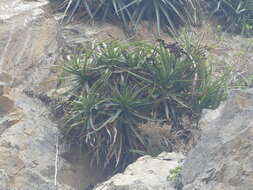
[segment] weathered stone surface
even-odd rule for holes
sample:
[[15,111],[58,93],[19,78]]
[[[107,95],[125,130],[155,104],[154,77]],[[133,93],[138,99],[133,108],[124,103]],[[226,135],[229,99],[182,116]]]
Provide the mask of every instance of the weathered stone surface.
[[222,105],[216,110],[207,112],[202,118],[200,125],[202,132],[202,136],[199,143],[197,145],[189,154],[183,166],[182,178],[184,187],[183,190],[252,190],[253,186],[253,166],[252,162],[253,158],[253,89],[245,91],[239,90],[232,91],[228,101]]
[[[57,139],[59,134],[56,123],[52,122],[49,117],[50,112],[38,101],[36,101],[18,92],[11,92],[16,96],[14,101],[15,107],[14,111],[7,113],[0,118],[0,171],[3,171],[0,178],[6,181],[3,183],[6,187],[9,186],[11,190],[26,190],[39,189],[43,190],[47,189],[51,190],[55,189],[54,181],[55,169],[55,160]],[[65,190],[70,190],[71,188],[65,185],[58,184],[59,188]],[[60,171],[61,165],[59,165],[59,173]],[[60,162],[64,164],[64,161]]]
[[49,83],[50,80],[57,79],[52,68],[59,54],[59,50],[58,31],[59,29],[57,21],[49,14],[44,10],[48,10],[49,4],[47,0],[28,1],[20,0],[0,0],[0,68],[13,78],[10,82],[13,87],[21,86],[25,88],[29,87],[30,88],[39,89],[46,88],[48,84],[52,86],[56,83]]
[[[61,56],[61,28],[51,11],[47,0],[0,0],[0,190],[51,190],[56,189],[55,182],[56,146],[58,137],[60,133],[56,123],[51,120],[50,112],[45,105],[35,98],[28,97],[22,93],[22,90],[27,88],[37,92],[46,92],[56,87],[57,78],[60,70],[55,71],[55,63]],[[57,185],[60,190],[83,190],[90,184],[97,183],[97,178],[95,170],[90,168],[88,158],[82,159],[85,155],[81,154],[70,155],[78,161],[71,162],[61,157],[61,152],[66,150],[60,146],[58,161]]]
[[[99,178],[96,169],[90,167],[89,162],[89,157],[81,152],[77,150],[74,152],[64,152],[68,149],[59,145],[58,167],[57,171],[55,170],[56,152],[57,140],[60,135],[59,130],[56,123],[51,120],[50,111],[38,100],[26,96],[17,89],[11,89],[8,94],[12,103],[12,108],[10,111],[2,113],[0,116],[0,171],[4,171],[4,175],[0,173],[0,184],[9,184],[3,186],[10,187],[10,190],[31,190],[35,189],[44,190],[51,190],[55,189],[54,180],[56,171],[57,173],[57,184],[59,189],[64,190],[72,190],[70,189],[80,190],[84,189],[91,184],[96,184]],[[1,185],[0,190],[2,190]]]
[[[44,190],[46,189],[51,190],[55,189],[54,179],[55,169],[56,145],[59,132],[56,123],[52,122],[49,116],[50,112],[38,101],[32,99],[20,93],[20,89],[10,87],[38,87],[39,83],[49,79],[50,71],[46,66],[52,66],[55,58],[57,49],[56,36],[56,23],[51,18],[47,18],[44,9],[49,3],[45,0],[34,1],[12,0],[1,0],[0,3],[0,190],[32,190],[37,189]],[[71,190],[72,188],[67,185],[58,182],[58,189]],[[65,164],[64,160],[60,163]],[[59,172],[61,167],[59,163]]]
[[135,162],[127,167],[123,173],[117,174],[111,178],[107,181],[97,186],[94,190],[155,190],[174,190],[174,186],[171,182],[166,179],[170,174],[170,170],[174,169],[177,167],[181,166],[184,156],[178,153],[163,153],[158,156],[159,157],[153,158],[150,156],[145,156],[140,158]]
[[7,175],[4,170],[0,170],[0,189],[3,190],[10,190],[9,181],[9,179]]

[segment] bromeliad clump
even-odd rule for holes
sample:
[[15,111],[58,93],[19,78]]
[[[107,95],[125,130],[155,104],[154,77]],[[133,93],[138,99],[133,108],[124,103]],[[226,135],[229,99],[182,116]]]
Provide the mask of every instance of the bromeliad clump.
[[69,15],[69,19],[74,16],[77,12],[81,10],[84,14],[88,16],[92,19],[105,20],[103,19],[117,20],[121,21],[124,27],[126,28],[130,25],[136,30],[137,26],[144,20],[156,23],[157,29],[160,33],[160,29],[169,27],[174,32],[179,25],[188,24],[196,24],[198,21],[198,17],[200,6],[198,0],[64,0],[61,7],[65,7],[65,13]]
[[164,123],[170,123],[169,126],[175,129],[180,129],[180,117],[185,114],[191,114],[199,112],[203,108],[216,108],[225,95],[224,89],[225,79],[224,77],[214,80],[210,78],[211,71],[206,62],[204,54],[194,53],[199,51],[193,51],[189,54],[186,50],[181,49],[183,53],[179,56],[174,53],[168,44],[161,43],[157,45],[153,45],[145,43],[133,43],[123,44],[116,42],[110,42],[106,43],[100,43],[86,49],[81,55],[74,58],[69,63],[65,64],[64,68],[70,79],[69,81],[73,88],[71,92],[72,97],[70,109],[66,115],[65,135],[70,140],[77,140],[81,145],[85,145],[90,151],[92,155],[93,161],[106,167],[110,165],[115,167],[124,166],[135,159],[137,155],[135,150],[139,150],[149,152],[146,140],[138,129],[140,125],[144,126],[148,122],[157,122],[164,126]]
[[252,36],[253,34],[253,1],[251,0],[222,0],[224,1],[216,0],[206,0],[208,7],[212,14],[210,15],[215,16],[222,26],[221,29],[228,32],[237,33],[248,36]]

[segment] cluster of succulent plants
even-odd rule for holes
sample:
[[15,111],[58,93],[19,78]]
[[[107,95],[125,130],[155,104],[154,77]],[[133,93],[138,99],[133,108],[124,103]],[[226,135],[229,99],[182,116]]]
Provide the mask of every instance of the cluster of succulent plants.
[[145,140],[138,130],[138,126],[147,122],[156,122],[163,123],[170,122],[174,129],[180,128],[180,117],[184,114],[191,114],[198,113],[204,108],[216,108],[225,96],[226,77],[212,79],[211,74],[211,69],[206,62],[202,47],[194,47],[189,43],[184,46],[177,44],[167,44],[163,41],[156,45],[140,42],[122,44],[118,42],[113,41],[92,45],[85,49],[83,53],[75,57],[68,63],[66,63],[64,69],[73,88],[71,91],[72,97],[70,103],[70,108],[66,116],[66,121],[65,134],[68,139],[77,141],[89,149],[93,159],[92,161],[105,167],[112,166],[115,168],[124,166],[135,159],[137,155],[134,150],[139,150],[148,152]]

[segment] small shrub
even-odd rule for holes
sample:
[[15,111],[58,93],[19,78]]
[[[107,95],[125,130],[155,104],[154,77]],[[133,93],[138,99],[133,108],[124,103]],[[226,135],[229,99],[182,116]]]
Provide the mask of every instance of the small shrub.
[[181,167],[177,167],[174,169],[170,170],[170,174],[167,178],[168,181],[174,181],[178,178],[182,171],[182,168]]
[[174,128],[180,128],[179,118],[185,114],[190,114],[201,111],[202,108],[216,108],[225,95],[225,82],[222,77],[214,80],[210,78],[211,72],[206,62],[203,54],[193,53],[190,55],[182,49],[176,44],[173,45],[162,42],[158,45],[153,45],[139,42],[126,44],[122,44],[117,42],[97,43],[94,47],[87,48],[84,53],[65,65],[65,70],[69,75],[71,84],[73,87],[72,93],[75,97],[71,102],[71,109],[66,116],[66,129],[65,134],[68,139],[74,139],[87,146],[91,152],[93,161],[106,167],[112,165],[115,167],[124,166],[135,159],[137,155],[131,150],[137,150],[145,152],[150,152],[146,146],[146,142],[138,128],[140,124],[150,122],[171,123],[167,126]]
[[246,35],[252,35],[253,33],[253,1],[251,0],[206,0],[213,15],[222,23],[223,29],[224,30],[228,32],[236,33],[240,33]]

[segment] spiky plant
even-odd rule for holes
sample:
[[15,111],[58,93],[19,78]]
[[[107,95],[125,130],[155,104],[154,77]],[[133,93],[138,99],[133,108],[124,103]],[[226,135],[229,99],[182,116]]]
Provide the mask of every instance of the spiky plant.
[[198,8],[198,1],[192,0],[133,0],[128,4],[131,5],[130,10],[131,10],[135,28],[137,27],[140,22],[144,19],[149,20],[147,21],[152,21],[156,22],[158,33],[162,27],[162,25],[165,26],[169,27],[171,30],[175,32],[177,27],[182,24],[191,23],[196,23],[198,18],[197,14]]
[[65,17],[68,13],[68,22],[78,11],[79,10],[85,10],[89,16],[89,17],[93,19],[93,11],[92,6],[93,8],[92,0],[63,0],[61,4],[60,5],[60,9],[64,8],[64,15]]
[[222,28],[226,31],[235,33],[239,33],[248,35],[252,35],[253,33],[253,1],[251,0],[207,0],[208,6],[209,4],[209,8],[212,12],[212,15],[215,15],[222,24]]
[[70,12],[69,16],[72,17],[77,10],[82,9],[87,12],[90,18],[115,19],[119,19],[122,21],[125,28],[129,28],[129,24],[134,29],[131,29],[135,31],[137,27],[142,20],[147,20],[152,22],[156,22],[158,33],[163,28],[169,27],[174,32],[179,25],[190,23],[196,23],[198,19],[199,4],[197,0],[93,0],[95,1],[87,0],[65,0],[64,3],[66,7],[65,13]]
[[153,121],[165,123],[170,121],[175,129],[181,128],[179,120],[182,115],[192,113],[199,111],[203,108],[216,108],[224,95],[224,84],[220,83],[220,79],[209,81],[210,73],[202,54],[194,54],[190,55],[186,53],[179,55],[173,53],[166,44],[152,45],[143,43],[121,44],[117,42],[99,43],[93,49],[91,48],[86,50],[81,57],[78,57],[65,65],[65,70],[71,78],[70,83],[76,90],[73,92],[75,97],[72,101],[71,109],[66,116],[66,129],[65,134],[68,139],[77,139],[82,144],[88,146],[93,157],[93,162],[101,164],[106,168],[111,165],[115,167],[124,166],[135,159],[137,155],[131,150],[140,150],[148,152],[145,140],[138,129],[138,125],[146,122]]

